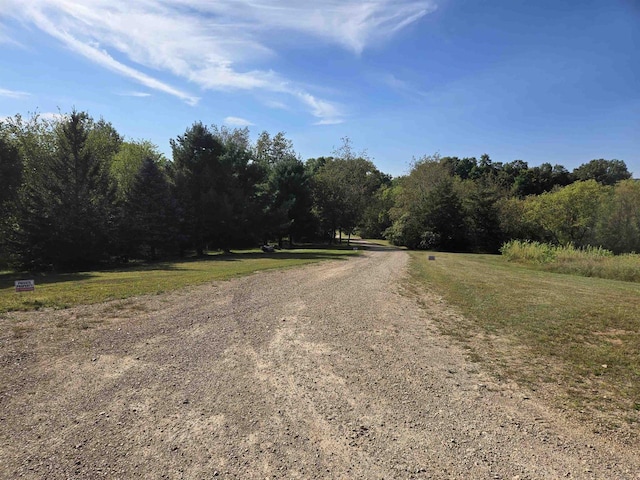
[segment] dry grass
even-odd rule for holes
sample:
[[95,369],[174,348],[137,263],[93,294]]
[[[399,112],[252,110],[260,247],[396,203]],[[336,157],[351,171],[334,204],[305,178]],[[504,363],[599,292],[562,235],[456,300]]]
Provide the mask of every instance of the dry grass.
[[527,242],[515,240],[503,245],[501,252],[507,260],[529,265],[533,267],[548,271],[609,279],[636,282],[640,282],[640,255],[634,254],[615,255],[611,252],[600,247],[588,247],[584,249],[577,249],[571,246],[556,246],[535,242]]

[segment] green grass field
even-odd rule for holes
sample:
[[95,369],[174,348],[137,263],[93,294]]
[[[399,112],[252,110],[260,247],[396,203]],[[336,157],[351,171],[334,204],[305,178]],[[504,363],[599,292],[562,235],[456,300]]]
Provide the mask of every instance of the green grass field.
[[[46,273],[32,274],[18,274],[8,273],[0,274],[0,312],[19,310],[29,310],[49,307],[64,308],[81,304],[88,304],[146,294],[156,294],[188,286],[245,275],[264,270],[293,267],[328,260],[344,259],[348,255],[358,254],[353,249],[341,248],[313,248],[286,250],[266,254],[258,250],[238,251],[228,255],[219,254],[211,254],[203,258],[149,264],[108,270],[61,274]],[[15,293],[14,281],[19,279],[35,279],[36,287],[35,292]]]
[[536,389],[547,385],[559,389],[561,405],[574,410],[593,409],[612,413],[613,422],[640,422],[640,285],[636,283],[545,272],[507,261],[501,256],[437,253],[436,261],[429,261],[426,252],[412,252],[412,288],[416,294],[425,289],[442,297],[459,311],[460,317],[443,316],[436,319],[443,331],[462,341],[474,359],[486,363],[499,375]]

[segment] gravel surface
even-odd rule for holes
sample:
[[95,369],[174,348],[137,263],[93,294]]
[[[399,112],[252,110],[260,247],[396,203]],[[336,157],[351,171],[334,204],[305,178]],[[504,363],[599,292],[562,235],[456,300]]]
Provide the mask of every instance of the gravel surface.
[[403,251],[380,249],[349,259],[294,269],[264,273],[159,295],[56,311],[7,314],[0,319],[0,478],[77,479],[112,478],[172,478],[199,479],[226,478],[417,478],[530,479],[573,478],[640,479],[640,447],[618,444],[546,406],[544,402],[512,385],[501,384],[465,358],[464,350],[439,334],[431,319],[447,306],[418,302],[400,291],[409,256]]

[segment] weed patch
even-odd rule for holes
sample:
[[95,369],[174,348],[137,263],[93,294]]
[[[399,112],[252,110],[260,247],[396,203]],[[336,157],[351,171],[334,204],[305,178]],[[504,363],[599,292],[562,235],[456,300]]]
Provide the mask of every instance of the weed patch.
[[514,240],[504,244],[501,249],[502,256],[509,261],[516,262],[546,271],[575,275],[633,282],[640,282],[640,254],[631,254],[615,255],[611,252],[600,247],[588,247],[584,249],[578,249],[571,246],[557,246],[536,242],[529,242]]

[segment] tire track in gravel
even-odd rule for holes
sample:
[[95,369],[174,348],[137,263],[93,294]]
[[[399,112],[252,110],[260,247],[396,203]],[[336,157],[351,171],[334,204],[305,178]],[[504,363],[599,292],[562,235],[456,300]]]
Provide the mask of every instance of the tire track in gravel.
[[[512,479],[585,478],[640,478],[640,449],[621,445],[596,435],[510,385],[502,385],[466,359],[463,350],[438,334],[431,318],[448,312],[435,302],[421,306],[400,292],[409,256],[404,251],[378,249],[349,260],[260,274],[162,295],[58,311],[10,314],[1,320],[3,358],[0,388],[0,478],[394,478],[489,478]],[[14,338],[8,333],[13,321],[32,328],[24,338]],[[95,327],[83,331],[77,325],[94,321]]]

